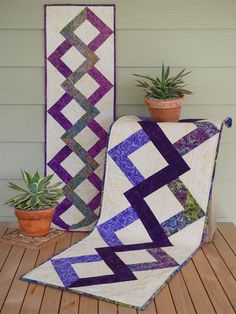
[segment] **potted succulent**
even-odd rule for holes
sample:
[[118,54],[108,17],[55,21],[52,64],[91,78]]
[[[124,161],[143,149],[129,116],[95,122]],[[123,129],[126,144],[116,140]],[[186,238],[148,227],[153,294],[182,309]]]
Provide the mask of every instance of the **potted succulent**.
[[20,227],[22,234],[27,236],[34,237],[44,236],[48,234],[50,229],[50,225],[52,220],[53,215],[55,211],[55,207],[58,203],[59,198],[63,195],[63,190],[57,187],[62,183],[60,182],[51,184],[51,180],[54,175],[49,175],[45,177],[41,177],[37,170],[33,175],[27,172],[22,170],[22,176],[25,184],[25,188],[19,185],[11,182],[9,182],[9,188],[20,192],[19,195],[7,201],[6,204],[10,206],[15,208],[15,214],[19,222]]
[[145,103],[148,107],[150,115],[154,121],[165,122],[175,122],[179,121],[179,118],[182,104],[183,104],[185,94],[192,94],[190,91],[185,89],[186,84],[184,84],[183,78],[190,73],[184,69],[174,76],[170,77],[170,70],[169,65],[166,69],[163,63],[162,64],[161,78],[154,78],[137,74],[133,75],[139,77],[146,79],[143,81],[137,80],[138,84],[136,86],[140,87],[144,89],[146,93],[145,99]]

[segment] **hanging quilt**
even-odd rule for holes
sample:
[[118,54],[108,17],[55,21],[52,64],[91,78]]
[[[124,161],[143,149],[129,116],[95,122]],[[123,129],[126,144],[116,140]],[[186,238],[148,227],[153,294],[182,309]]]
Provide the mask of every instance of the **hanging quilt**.
[[[101,216],[95,229],[89,236],[30,272],[21,278],[29,281],[66,289],[143,310],[154,296],[173,275],[182,268],[198,249],[203,241],[206,224],[207,210],[210,198],[216,162],[223,122],[201,120],[188,122],[170,123],[157,123],[133,116],[124,116],[116,121],[111,129],[106,160],[106,167]],[[230,127],[231,119],[225,121]]]
[[115,85],[115,7],[111,5],[45,5],[45,52],[46,86],[45,93],[46,105],[45,122],[46,126],[45,137],[45,174],[54,174],[53,180],[63,182],[64,197],[56,209],[53,221],[55,227],[73,231],[90,231],[97,221],[100,210],[104,158],[109,128],[114,119]]

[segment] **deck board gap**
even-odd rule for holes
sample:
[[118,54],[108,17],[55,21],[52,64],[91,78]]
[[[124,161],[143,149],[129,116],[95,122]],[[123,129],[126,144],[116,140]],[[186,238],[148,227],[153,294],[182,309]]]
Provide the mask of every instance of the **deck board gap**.
[[229,267],[227,263],[222,255],[216,246],[214,242],[212,242],[213,245],[217,251],[222,260],[231,274],[234,279],[236,280],[236,277],[232,271]]
[[[177,312],[177,308],[175,303],[174,300],[170,287],[168,282],[167,286],[168,284],[168,288],[170,295],[172,301],[175,309],[176,314]],[[157,306],[156,307],[157,309]]]
[[193,265],[195,269],[202,284],[202,287],[203,285],[205,291],[212,306],[215,312],[216,313],[217,313],[216,309],[209,294],[207,289],[204,283],[198,270],[193,259],[192,258]]
[[207,261],[211,268],[211,269],[213,272],[215,276],[215,277],[220,285],[224,293],[232,307],[234,310],[234,306],[231,301],[228,295],[226,290],[225,290],[224,286],[221,282],[221,281],[218,276],[210,262],[210,261],[205,253],[203,249],[202,250],[202,251]]
[[185,280],[183,275],[181,270],[180,273],[183,280],[185,286],[188,293],[194,309],[197,314],[197,310],[193,300],[190,292]]
[[[27,282],[27,285],[24,296],[21,303],[19,310],[19,313],[21,313],[22,308],[26,297],[29,286],[29,284],[31,283]],[[40,251],[39,249],[38,252],[37,257],[34,264],[34,268],[36,267],[38,259],[39,259]]]
[[7,297],[13,283],[16,275],[18,271],[19,268],[24,256],[26,249],[24,249],[18,265],[16,269],[10,282],[10,284],[8,288],[2,304],[1,306],[0,304],[0,314],[2,309],[3,308]]
[[11,245],[11,249],[10,247],[9,251],[6,256],[3,262],[1,267],[0,268],[0,272],[1,272],[4,266],[6,261],[8,258],[8,257],[10,254],[13,248],[13,245]]
[[227,243],[229,247],[232,251],[235,256],[236,254],[235,252],[234,249],[230,243],[224,235],[224,234],[219,227],[217,229],[221,235],[224,239],[226,243]]

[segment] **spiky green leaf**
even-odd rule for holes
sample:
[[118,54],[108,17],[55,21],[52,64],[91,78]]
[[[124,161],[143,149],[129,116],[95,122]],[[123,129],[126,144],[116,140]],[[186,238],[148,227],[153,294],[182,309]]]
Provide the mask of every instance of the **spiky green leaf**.
[[134,74],[134,76],[143,78],[145,81],[137,80],[138,84],[136,86],[142,88],[146,92],[146,96],[158,99],[170,99],[182,96],[185,94],[191,94],[191,92],[185,89],[186,84],[184,83],[183,78],[191,72],[186,72],[186,69],[183,69],[173,77],[170,77],[170,67],[165,68],[163,61],[162,63],[161,74],[161,78],[153,78],[147,75]]
[[45,177],[41,177],[37,170],[33,175],[23,170],[21,172],[24,181],[27,187],[24,188],[14,183],[9,182],[9,188],[17,191],[24,192],[10,199],[5,203],[8,205],[19,209],[28,210],[38,210],[52,207],[56,206],[63,193],[62,189],[56,187],[62,184],[59,182],[51,184],[51,180],[54,175],[49,175]]

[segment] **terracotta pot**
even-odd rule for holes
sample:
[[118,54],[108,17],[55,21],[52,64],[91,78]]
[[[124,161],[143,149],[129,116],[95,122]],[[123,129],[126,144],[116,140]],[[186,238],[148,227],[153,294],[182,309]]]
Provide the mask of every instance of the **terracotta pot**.
[[38,237],[47,235],[49,232],[52,219],[53,216],[55,212],[55,208],[51,208],[47,209],[34,211],[29,211],[17,209],[15,209],[15,214],[18,219],[21,231],[24,235],[32,237]]
[[148,107],[150,115],[153,120],[157,122],[178,122],[179,120],[181,108],[183,104],[184,98],[184,96],[174,99],[170,99],[166,100],[150,98],[151,97],[145,97],[145,103]]

